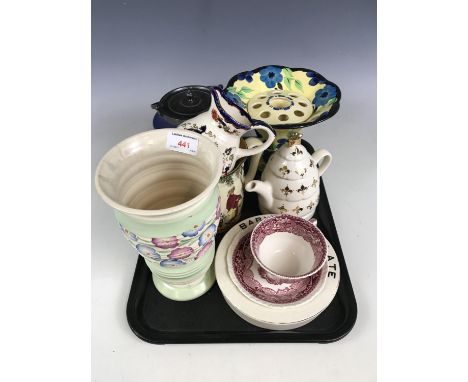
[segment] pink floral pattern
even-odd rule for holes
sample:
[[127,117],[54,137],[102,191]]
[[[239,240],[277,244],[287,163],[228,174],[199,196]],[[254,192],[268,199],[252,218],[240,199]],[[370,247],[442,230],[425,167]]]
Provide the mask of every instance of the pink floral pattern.
[[[250,248],[250,239],[251,233],[248,233],[239,241],[234,251],[232,260],[234,273],[238,281],[247,292],[259,299],[270,303],[279,304],[287,304],[299,301],[309,295],[317,286],[321,276],[322,269],[312,276],[289,283],[281,282],[278,279],[270,280],[269,276],[264,277],[266,273],[262,272],[263,270],[255,261]],[[259,277],[273,285],[285,285],[280,288],[270,288],[262,284],[258,278]]]
[[152,242],[156,247],[164,249],[175,248],[179,243],[179,242],[176,236],[169,236],[171,237],[163,238],[152,238]]
[[[313,250],[315,260],[312,269],[307,274],[294,277],[286,277],[292,279],[299,279],[307,275],[315,272],[325,263],[327,254],[327,246],[325,238],[318,228],[310,222],[299,217],[288,215],[275,215],[264,220],[257,225],[252,232],[251,237],[250,246],[252,249],[253,256],[258,263],[262,264],[263,268],[268,269],[261,261],[258,256],[259,247],[266,236],[279,232],[286,232],[294,234],[301,237],[308,242]],[[283,276],[268,270],[272,273],[279,277]]]
[[121,229],[130,243],[138,252],[142,256],[153,261],[159,262],[161,266],[169,267],[183,266],[197,260],[208,252],[213,245],[220,219],[220,198],[218,198],[217,204],[209,217],[205,220],[191,227],[177,235],[165,237],[159,237],[147,238],[133,233],[121,225]]

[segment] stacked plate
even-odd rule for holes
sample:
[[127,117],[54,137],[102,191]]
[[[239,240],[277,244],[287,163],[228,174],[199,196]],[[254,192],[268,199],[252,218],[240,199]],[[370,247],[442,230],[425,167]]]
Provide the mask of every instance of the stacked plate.
[[258,215],[244,220],[233,227],[223,238],[217,249],[215,263],[216,278],[220,289],[228,305],[244,320],[258,327],[274,330],[288,330],[298,328],[312,321],[331,303],[338,289],[340,274],[339,264],[334,250],[327,240],[327,260],[318,272],[309,277],[293,281],[289,281],[273,278],[255,261],[251,251],[250,238],[252,232],[259,222],[273,215]]

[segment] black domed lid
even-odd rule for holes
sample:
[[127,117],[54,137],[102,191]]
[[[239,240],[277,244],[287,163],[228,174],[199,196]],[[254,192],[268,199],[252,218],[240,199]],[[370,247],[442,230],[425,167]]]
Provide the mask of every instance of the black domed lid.
[[210,107],[211,101],[211,95],[210,90],[208,87],[197,85],[193,85],[191,86],[186,86],[175,89],[165,94],[160,101],[152,105],[153,108],[158,110],[161,115],[177,119],[184,120],[194,117],[206,111]]

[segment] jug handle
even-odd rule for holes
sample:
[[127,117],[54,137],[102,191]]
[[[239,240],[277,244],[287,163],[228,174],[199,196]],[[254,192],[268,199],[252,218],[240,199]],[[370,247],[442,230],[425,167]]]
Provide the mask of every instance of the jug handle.
[[255,155],[261,153],[267,149],[273,142],[275,137],[275,134],[271,127],[264,123],[259,121],[255,121],[251,126],[250,130],[246,131],[255,130],[262,130],[266,132],[268,136],[267,140],[259,146],[252,147],[247,149],[237,148],[236,153],[238,157],[242,157]]
[[[248,171],[244,177],[244,180],[245,184],[246,184],[252,180],[253,180],[256,174],[258,166],[262,153],[262,152],[259,153],[251,157]],[[248,148],[253,148],[259,146],[263,144],[263,141],[256,137],[249,137],[245,139]]]
[[313,162],[317,165],[322,159],[322,163],[318,166],[318,176],[320,177],[327,169],[331,163],[332,159],[332,156],[330,152],[325,149],[319,149],[315,152],[311,155]]

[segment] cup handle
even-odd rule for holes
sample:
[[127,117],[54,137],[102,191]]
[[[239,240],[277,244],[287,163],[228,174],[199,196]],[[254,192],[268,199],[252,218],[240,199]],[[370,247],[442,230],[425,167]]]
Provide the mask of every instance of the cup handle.
[[[311,156],[314,163],[319,165],[318,168],[318,176],[320,177],[327,169],[331,163],[332,159],[332,156],[330,152],[325,149],[318,149],[318,150],[314,152]],[[322,159],[322,161],[320,164],[319,163]]]
[[267,125],[259,121],[255,121],[252,125],[250,130],[262,130],[266,132],[268,136],[267,140],[259,146],[252,147],[247,149],[237,148],[236,153],[238,157],[252,156],[253,155],[260,154],[264,151],[274,142],[275,134],[271,128]]

